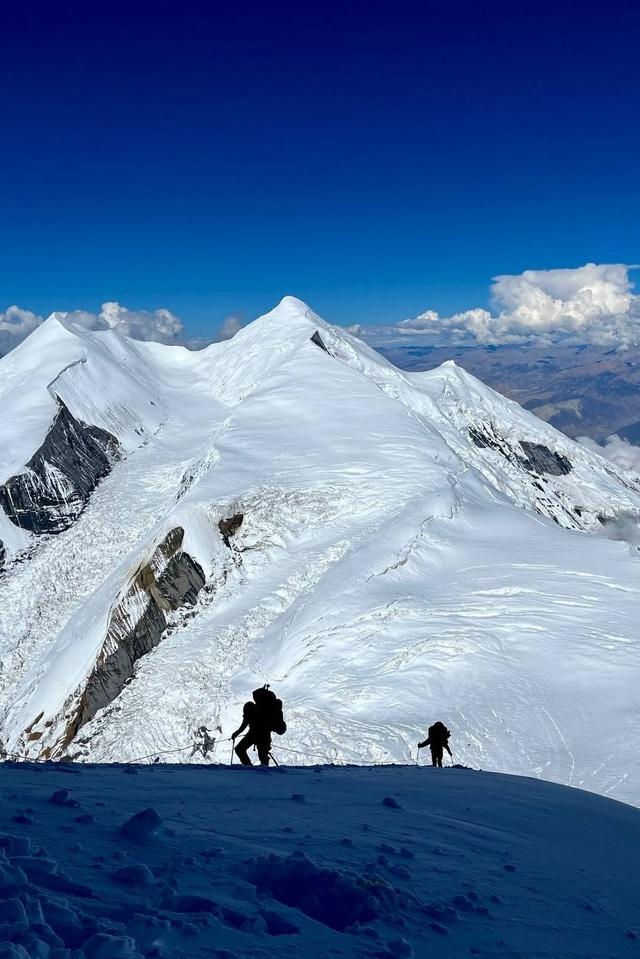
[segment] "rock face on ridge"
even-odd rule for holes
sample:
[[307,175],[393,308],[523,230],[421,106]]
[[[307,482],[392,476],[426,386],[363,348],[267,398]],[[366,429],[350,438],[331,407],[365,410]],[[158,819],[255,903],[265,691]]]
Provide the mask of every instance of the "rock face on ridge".
[[117,439],[105,430],[77,420],[61,400],[57,398],[58,410],[42,444],[26,464],[24,472],[10,478],[0,486],[0,505],[11,522],[22,529],[36,534],[59,533],[70,527],[85,507],[91,494],[97,485],[110,471],[114,459],[118,457],[120,450]]
[[104,644],[72,714],[68,719],[66,730],[61,746],[67,746],[82,726],[93,718],[99,710],[114,700],[134,674],[136,662],[158,645],[168,624],[170,615],[180,609],[194,605],[205,582],[205,576],[199,564],[187,553],[182,550],[184,530],[178,527],[170,531],[154,551],[150,559],[140,566],[126,592],[112,610]]
[[525,452],[528,468],[535,472],[557,476],[568,475],[573,467],[568,457],[556,451],[551,450],[546,445],[527,441],[521,440],[520,445]]

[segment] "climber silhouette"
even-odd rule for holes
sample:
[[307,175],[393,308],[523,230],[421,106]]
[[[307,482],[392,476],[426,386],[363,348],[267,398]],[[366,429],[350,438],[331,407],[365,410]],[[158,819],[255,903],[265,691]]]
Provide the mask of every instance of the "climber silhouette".
[[233,741],[248,727],[249,731],[235,747],[235,752],[243,765],[252,765],[247,752],[251,745],[256,747],[260,764],[265,766],[269,765],[272,732],[282,736],[286,731],[286,724],[283,717],[282,701],[278,699],[268,685],[253,691],[253,702],[247,701],[243,708],[243,724],[231,735]]
[[451,733],[442,722],[438,721],[429,727],[427,739],[417,745],[419,749],[429,745],[431,750],[432,764],[435,767],[442,767],[443,749],[447,751],[452,758],[452,754],[448,744]]

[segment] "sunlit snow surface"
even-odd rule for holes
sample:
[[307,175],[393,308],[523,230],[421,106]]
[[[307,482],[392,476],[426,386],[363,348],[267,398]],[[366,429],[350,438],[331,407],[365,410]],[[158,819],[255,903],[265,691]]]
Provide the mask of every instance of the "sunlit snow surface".
[[640,813],[632,807],[559,785],[462,769],[350,768],[263,769],[147,766],[137,768],[21,764],[0,766],[0,925],[3,956],[118,959],[150,957],[234,959],[324,959],[329,956],[389,959],[467,959],[472,955],[559,959],[570,957],[638,957],[640,902],[636,871],[640,848]]
[[[570,458],[573,472],[550,480],[561,521],[577,505],[596,528],[596,513],[640,509],[640,485],[449,363],[427,374],[404,375],[358,341],[320,319],[291,297],[226,343],[199,352],[125,340],[117,334],[69,331],[54,318],[0,363],[0,401],[17,416],[0,416],[0,482],[32,455],[55,411],[53,389],[76,417],[115,433],[125,451],[72,528],[55,537],[41,537],[26,560],[10,564],[0,584],[0,703],[4,744],[36,755],[42,743],[25,741],[24,731],[40,712],[52,722],[93,666],[112,606],[125,592],[134,571],[172,527],[185,527],[185,546],[208,576],[193,615],[177,617],[158,647],[138,663],[135,677],[118,698],[80,732],[82,758],[97,761],[123,760],[188,745],[197,726],[222,727],[224,738],[237,726],[242,704],[258,684],[270,681],[284,701],[289,733],[274,744],[275,755],[290,762],[385,762],[410,760],[427,724],[439,717],[451,728],[454,757],[471,766],[541,776],[640,804],[639,595],[637,550],[594,533],[563,528],[547,516],[528,475],[498,452],[479,448],[468,439],[469,425],[492,423],[516,448],[520,439],[546,444]],[[230,552],[215,531],[218,520],[241,511],[246,517]],[[6,520],[0,520],[0,538],[16,553],[25,545],[5,532]],[[219,744],[213,758],[228,760],[228,744]],[[330,353],[310,342],[317,329]]]

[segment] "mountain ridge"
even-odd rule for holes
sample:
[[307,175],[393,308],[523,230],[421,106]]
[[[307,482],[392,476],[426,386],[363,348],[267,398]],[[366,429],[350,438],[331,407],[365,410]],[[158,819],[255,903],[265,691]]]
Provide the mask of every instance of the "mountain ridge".
[[[286,296],[277,307],[228,341],[197,352],[127,340],[113,331],[74,334],[82,345],[60,351],[77,360],[56,373],[56,395],[84,428],[105,430],[118,444],[109,467],[64,530],[26,533],[0,512],[0,539],[5,545],[1,629],[0,713],[4,748],[33,756],[111,761],[181,744],[201,724],[229,730],[250,688],[271,680],[288,704],[291,748],[351,762],[407,760],[428,715],[443,713],[456,731],[463,760],[579,784],[637,802],[640,770],[626,743],[637,733],[632,704],[639,649],[634,630],[636,559],[632,547],[605,539],[599,516],[640,510],[640,484],[451,364],[420,375],[399,371],[359,340],[322,320],[300,300]],[[41,404],[34,341],[24,343],[22,389],[36,391],[39,414],[16,439],[26,465],[52,406]],[[611,743],[605,729],[588,739],[589,722],[605,725],[613,690],[620,742]],[[559,652],[572,671],[572,682],[549,666]],[[221,531],[237,515],[242,518],[230,537]],[[20,429],[4,420],[6,438]],[[591,721],[581,699],[587,691]]]

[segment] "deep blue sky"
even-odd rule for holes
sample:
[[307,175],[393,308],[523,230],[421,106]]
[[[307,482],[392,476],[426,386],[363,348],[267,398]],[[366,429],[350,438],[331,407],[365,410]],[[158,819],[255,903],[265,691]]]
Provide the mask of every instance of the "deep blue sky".
[[102,300],[116,299],[131,307],[170,307],[195,331],[209,332],[231,311],[252,318],[288,292],[301,296],[334,323],[398,320],[431,307],[447,312],[485,303],[492,274],[601,261],[639,261],[640,71],[638,67],[640,4],[632,3],[425,2],[419,3],[154,3],[37,3],[4,5],[0,42],[1,108],[1,214],[0,311],[13,302],[36,311],[97,307]]

